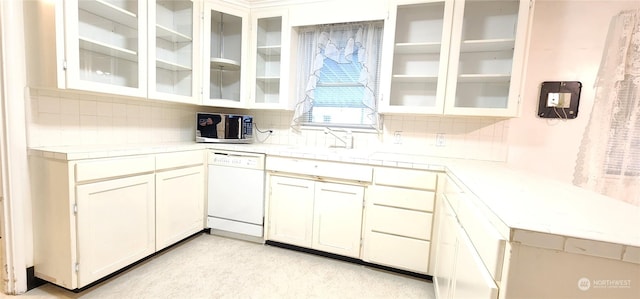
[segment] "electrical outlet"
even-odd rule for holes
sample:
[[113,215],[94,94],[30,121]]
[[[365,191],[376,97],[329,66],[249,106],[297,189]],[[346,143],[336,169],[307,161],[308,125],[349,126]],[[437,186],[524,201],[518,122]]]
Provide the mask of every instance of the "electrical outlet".
[[394,134],[394,139],[393,143],[396,144],[402,144],[402,138],[401,131],[395,131]]
[[560,103],[560,93],[550,93],[548,94],[547,103],[547,107],[558,107]]
[[570,107],[571,97],[571,93],[550,93],[548,94],[547,103],[547,107],[568,108]]
[[443,133],[440,133],[436,134],[436,146],[440,147],[444,147],[446,144],[445,134]]

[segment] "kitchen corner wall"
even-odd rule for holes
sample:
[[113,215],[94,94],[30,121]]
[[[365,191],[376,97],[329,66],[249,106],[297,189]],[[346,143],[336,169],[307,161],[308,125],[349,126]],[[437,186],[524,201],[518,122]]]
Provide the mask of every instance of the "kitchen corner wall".
[[[568,183],[572,183],[576,160],[582,138],[592,110],[594,98],[594,83],[602,57],[602,53],[611,19],[622,10],[633,9],[640,9],[640,0],[536,0],[527,61],[527,69],[521,117],[510,119],[508,137],[509,150],[507,162],[512,166]],[[577,119],[562,121],[556,119],[542,119],[537,117],[537,113],[540,85],[543,81],[579,81],[583,83]]]
[[[376,149],[383,151],[406,153],[413,153],[441,157],[502,161],[506,160],[508,148],[507,140],[508,120],[489,118],[463,118],[428,116],[397,115],[384,115],[383,120],[383,130],[379,133],[354,131],[354,148],[367,149]],[[273,134],[257,133],[257,141],[269,144],[277,144],[316,147],[327,147],[333,145],[341,145],[333,136],[324,134],[323,130],[303,129],[301,133],[295,133],[290,130],[290,125],[294,112],[258,111],[252,111],[257,127],[262,131],[273,130]],[[437,134],[441,134],[444,138],[444,144],[436,145]],[[337,132],[338,135],[344,135],[344,132]]]

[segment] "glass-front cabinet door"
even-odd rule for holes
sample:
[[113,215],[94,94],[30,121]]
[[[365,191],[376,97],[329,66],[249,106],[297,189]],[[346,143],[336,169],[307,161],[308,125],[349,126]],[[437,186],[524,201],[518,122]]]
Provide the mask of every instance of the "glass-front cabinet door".
[[389,19],[385,25],[383,71],[383,89],[388,92],[382,94],[379,109],[382,113],[442,114],[444,106],[449,43],[453,10],[453,1],[423,1],[394,1],[390,7]]
[[161,0],[154,3],[149,1],[149,28],[148,32],[149,64],[148,76],[149,86],[149,98],[181,102],[199,104],[199,83],[196,75],[200,73],[200,44],[200,10],[198,6],[199,2],[190,0]]
[[471,0],[455,0],[455,9],[451,42],[447,95],[445,114],[459,115],[508,116],[517,116],[522,81],[524,54],[529,15],[529,0],[507,0],[483,1]]
[[275,10],[251,11],[252,25],[251,40],[255,42],[252,52],[253,70],[251,97],[251,108],[268,109],[291,109],[289,102],[287,90],[289,58],[289,45],[290,35],[286,34],[285,26],[287,26],[287,12],[283,9]]
[[93,91],[132,96],[146,96],[147,72],[147,43],[146,39],[147,25],[147,1],[119,0],[80,0],[80,1],[65,1],[65,22],[66,32],[65,45],[67,53],[65,62],[66,78],[66,84],[68,88]]
[[248,10],[233,7],[215,2],[206,2],[204,12],[204,53],[205,60],[204,65],[208,68],[203,71],[203,82],[204,86],[202,104],[206,105],[236,108],[246,108],[248,95],[245,91],[246,87],[241,83],[246,82],[246,49],[248,45]]

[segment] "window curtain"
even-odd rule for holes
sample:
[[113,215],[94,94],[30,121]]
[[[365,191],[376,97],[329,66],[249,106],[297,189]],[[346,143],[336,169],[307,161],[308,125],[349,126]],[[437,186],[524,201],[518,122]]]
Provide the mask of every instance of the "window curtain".
[[364,23],[322,25],[299,28],[299,43],[298,50],[299,56],[307,57],[299,60],[297,79],[298,85],[296,95],[299,100],[295,106],[294,115],[290,126],[296,132],[300,132],[300,128],[306,121],[306,116],[313,106],[314,98],[314,91],[319,78],[319,73],[324,64],[324,60],[328,58],[338,63],[351,63],[353,55],[357,50],[357,58],[362,67],[359,78],[359,83],[366,87],[362,101],[369,111],[368,117],[372,120],[374,129],[378,129],[379,123],[379,117],[377,113],[375,92],[376,94],[379,75],[379,53],[381,46],[375,43],[381,43],[382,26],[376,26],[376,22],[368,22]]
[[640,206],[640,10],[622,11],[612,19],[607,38],[600,67],[595,84],[595,98],[592,112],[581,144],[574,175],[574,184]]

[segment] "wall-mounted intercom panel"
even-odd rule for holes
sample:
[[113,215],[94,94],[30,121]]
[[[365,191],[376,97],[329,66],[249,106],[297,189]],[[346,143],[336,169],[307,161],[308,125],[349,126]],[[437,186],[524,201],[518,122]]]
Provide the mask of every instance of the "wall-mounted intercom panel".
[[577,81],[546,81],[542,83],[541,87],[539,103],[538,116],[542,118],[553,118],[572,119],[577,117],[580,95],[582,84]]

